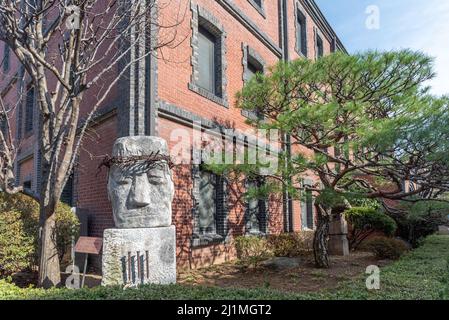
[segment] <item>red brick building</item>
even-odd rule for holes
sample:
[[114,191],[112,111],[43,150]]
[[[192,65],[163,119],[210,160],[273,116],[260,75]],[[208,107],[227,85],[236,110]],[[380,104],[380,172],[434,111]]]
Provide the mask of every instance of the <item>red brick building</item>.
[[[177,31],[180,37],[187,38],[174,49],[163,48],[163,56],[148,58],[145,62],[145,75],[124,79],[108,97],[99,111],[92,127],[95,133],[86,137],[77,167],[63,194],[64,200],[88,217],[87,235],[101,237],[104,229],[113,227],[112,212],[107,196],[107,170],[98,171],[98,165],[104,156],[111,153],[114,140],[120,136],[143,134],[158,135],[167,140],[172,149],[180,140],[175,130],[183,129],[191,133],[193,125],[199,123],[205,128],[213,128],[222,123],[230,123],[239,133],[252,129],[244,120],[252,116],[235,107],[235,95],[255,72],[266,72],[268,67],[280,60],[311,59],[339,50],[346,50],[313,0],[178,0],[180,6],[185,8],[186,14]],[[230,241],[233,237],[247,233],[264,234],[298,231],[315,226],[312,204],[272,198],[262,203],[247,203],[236,201],[236,196],[225,182],[193,165],[180,165],[173,170],[176,190],[173,206],[173,218],[177,231],[177,260],[180,267],[194,267],[233,258],[234,254]],[[0,42],[0,94],[8,104],[18,103],[13,124],[14,135],[20,145],[20,151],[16,161],[17,182],[35,192],[39,189],[39,147],[35,120],[39,115],[34,105],[34,93],[30,83],[19,83],[21,68],[5,45]],[[22,86],[28,94],[18,101],[18,91]],[[159,18],[170,20],[170,11]],[[84,108],[88,109],[90,99],[85,97]],[[314,177],[305,177],[305,182],[313,181]],[[140,127],[132,126],[137,121],[141,121]],[[256,210],[256,217],[251,215]]]

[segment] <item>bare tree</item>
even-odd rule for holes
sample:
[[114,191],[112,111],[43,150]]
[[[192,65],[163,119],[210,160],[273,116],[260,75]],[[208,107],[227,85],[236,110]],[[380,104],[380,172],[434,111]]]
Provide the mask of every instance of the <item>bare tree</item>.
[[[184,39],[178,40],[177,27],[181,22],[183,17],[181,4],[151,0],[106,0],[102,1],[84,0],[5,0],[0,2],[0,41],[7,43],[25,70],[35,88],[37,105],[40,115],[37,125],[41,154],[41,169],[42,184],[39,197],[40,205],[41,240],[40,249],[39,284],[46,287],[60,284],[60,270],[55,242],[52,236],[55,228],[55,209],[65,185],[73,168],[85,134],[98,109],[112,90],[116,89],[119,80],[125,77],[131,66],[140,63],[149,55],[155,54],[159,48],[176,46]],[[14,187],[12,183],[14,177],[13,164],[18,144],[9,133],[8,138],[1,134],[0,141],[3,149],[0,162],[1,168],[0,185],[8,193],[20,192],[20,188]],[[177,4],[176,13],[169,23],[162,23],[157,14],[164,10]],[[82,101],[87,97],[96,99],[92,105],[86,106]],[[7,114],[8,110],[2,107],[3,113]]]
[[18,146],[15,145],[12,137],[12,133],[10,124],[10,120],[14,112],[14,109],[6,106],[0,94],[0,123],[1,127],[0,134],[0,184],[0,189],[7,193],[13,194],[22,191],[22,188],[15,185],[14,164],[17,153]]

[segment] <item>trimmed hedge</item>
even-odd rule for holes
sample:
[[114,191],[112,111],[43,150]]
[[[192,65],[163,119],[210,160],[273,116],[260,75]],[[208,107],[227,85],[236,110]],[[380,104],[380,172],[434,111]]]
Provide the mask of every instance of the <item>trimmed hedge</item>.
[[234,239],[234,243],[239,261],[242,265],[246,266],[250,266],[256,269],[260,264],[260,263],[272,256],[272,253],[268,246],[268,242],[264,237],[252,236],[239,236]]
[[366,249],[372,252],[377,258],[382,259],[390,259],[394,260],[398,259],[405,253],[410,249],[403,241],[397,239],[384,237],[375,237],[375,238],[368,240],[365,245]]
[[351,227],[351,233],[348,235],[350,248],[355,251],[360,246],[363,241],[376,232],[380,232],[387,236],[393,236],[397,229],[397,224],[393,219],[384,213],[379,211],[376,209],[368,207],[355,207],[345,211],[344,215]]
[[289,233],[284,233],[277,235],[270,235],[268,238],[268,243],[273,253],[277,257],[295,257],[313,255],[313,247],[314,231],[301,231],[303,232]]
[[28,268],[33,262],[33,258],[35,250],[34,238],[25,232],[24,224],[21,218],[21,213],[16,211],[8,211],[0,213],[0,275],[5,274],[10,274]]

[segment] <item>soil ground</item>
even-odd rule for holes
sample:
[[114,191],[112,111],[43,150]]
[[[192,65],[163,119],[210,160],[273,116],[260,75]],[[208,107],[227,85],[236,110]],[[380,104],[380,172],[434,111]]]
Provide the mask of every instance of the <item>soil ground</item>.
[[[233,288],[268,288],[286,292],[313,292],[325,289],[331,289],[335,288],[342,282],[364,273],[367,266],[372,265],[384,266],[390,261],[380,261],[371,254],[364,252],[356,252],[346,257],[334,256],[331,257],[331,267],[328,269],[318,269],[314,267],[313,261],[313,257],[303,257],[299,259],[299,267],[290,269],[281,270],[281,271],[266,267],[260,267],[256,269],[246,268],[238,264],[238,262],[233,262],[192,270],[180,270],[178,273],[178,284],[224,287]],[[13,275],[13,282],[18,286],[24,288],[37,283],[37,272],[22,272]],[[92,274],[87,274],[85,282],[85,287],[94,287],[101,284],[101,276]],[[64,284],[68,274],[62,274],[62,280]]]
[[286,292],[312,292],[324,289],[330,289],[335,288],[342,282],[365,273],[366,269],[369,265],[385,266],[390,261],[380,261],[371,254],[364,252],[356,252],[347,257],[331,256],[331,267],[328,269],[318,269],[314,267],[313,257],[305,257],[301,258],[299,267],[281,271],[263,267],[256,269],[251,269],[245,268],[236,263],[228,263],[195,270],[183,271],[178,273],[178,283],[182,284],[240,288],[257,288],[264,287]]

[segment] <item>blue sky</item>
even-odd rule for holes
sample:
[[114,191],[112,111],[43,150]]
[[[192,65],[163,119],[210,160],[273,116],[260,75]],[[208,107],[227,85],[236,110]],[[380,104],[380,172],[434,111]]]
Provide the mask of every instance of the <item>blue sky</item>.
[[[449,0],[315,0],[350,53],[371,49],[388,50],[406,48],[422,51],[435,58],[435,69],[437,76],[430,84],[434,94],[449,94]],[[370,29],[366,27],[366,21],[369,16],[366,12],[367,8],[372,5],[379,7],[379,29]]]

